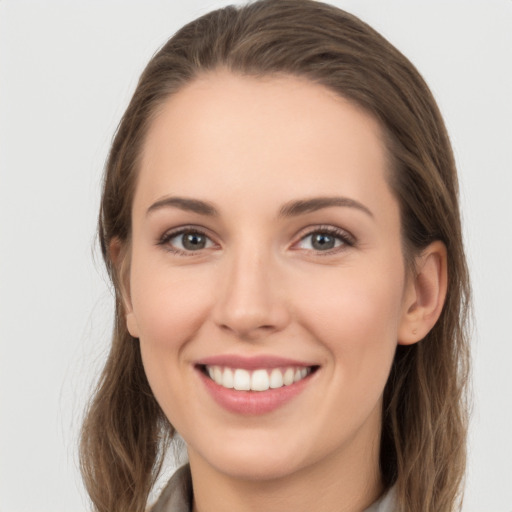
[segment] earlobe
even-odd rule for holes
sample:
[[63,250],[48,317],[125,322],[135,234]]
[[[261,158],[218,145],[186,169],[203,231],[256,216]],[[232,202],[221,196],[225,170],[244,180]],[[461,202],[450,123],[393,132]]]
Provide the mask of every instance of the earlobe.
[[130,264],[130,257],[129,250],[121,240],[115,238],[111,240],[109,247],[109,256],[115,269],[118,290],[121,295],[127,328],[131,336],[137,338],[139,337],[137,324],[132,305],[130,291],[130,278],[129,274]]
[[138,324],[137,323],[132,309],[131,311],[126,313],[126,321],[127,329],[131,336],[135,338],[139,338]]
[[410,277],[404,295],[403,311],[398,333],[398,343],[404,345],[414,344],[424,338],[433,327],[439,318],[445,301],[447,289],[447,253],[445,245],[440,240],[431,244],[417,257],[415,266],[416,270],[414,276]]

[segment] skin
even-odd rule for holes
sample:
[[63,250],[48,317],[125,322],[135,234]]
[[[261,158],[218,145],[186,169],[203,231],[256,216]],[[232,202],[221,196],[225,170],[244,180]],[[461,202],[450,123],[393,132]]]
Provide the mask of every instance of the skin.
[[[446,253],[441,243],[434,243],[416,259],[416,276],[407,276],[402,251],[398,202],[387,184],[387,158],[378,123],[355,105],[320,86],[294,77],[250,78],[219,71],[197,79],[166,101],[151,127],[146,140],[132,210],[133,230],[130,251],[130,267],[124,288],[128,331],[139,338],[145,370],[153,392],[166,415],[187,443],[194,487],[194,510],[201,512],[280,510],[362,511],[383,492],[378,467],[382,395],[397,343],[411,344],[421,339],[438,319],[446,289]],[[274,411],[261,415],[242,415],[227,411],[212,400],[194,366],[198,359],[221,354],[286,356],[320,366],[300,394]],[[294,201],[337,196],[358,203],[330,206],[294,215],[279,216],[282,207]],[[171,230],[186,226],[202,230],[208,238],[204,249],[184,251],[181,236],[166,236]],[[209,202],[218,213],[213,216],[165,203],[170,196]],[[326,251],[313,246],[311,234],[327,228],[340,230],[334,249]],[[113,242],[114,260],[121,252],[119,243]]]

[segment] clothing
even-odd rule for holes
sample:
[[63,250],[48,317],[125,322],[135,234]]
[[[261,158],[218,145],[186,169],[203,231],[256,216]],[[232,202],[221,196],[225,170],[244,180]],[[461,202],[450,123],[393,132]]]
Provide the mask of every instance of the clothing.
[[192,498],[193,498],[191,477],[189,464],[181,467],[175,472],[162,492],[155,505],[151,508],[149,512],[192,512]]
[[[150,512],[192,512],[192,500],[193,496],[190,469],[187,464],[178,469],[174,474],[164,489],[156,503],[150,510]],[[363,512],[393,512],[394,508],[393,504],[394,500],[393,488]]]

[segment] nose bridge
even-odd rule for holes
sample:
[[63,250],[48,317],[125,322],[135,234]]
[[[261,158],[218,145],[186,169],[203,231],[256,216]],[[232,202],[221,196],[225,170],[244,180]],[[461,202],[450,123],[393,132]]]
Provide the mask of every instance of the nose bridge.
[[259,243],[254,240],[250,240],[239,244],[231,250],[224,263],[221,273],[221,282],[216,310],[216,321],[219,326],[234,333],[238,336],[244,338],[253,338],[266,333],[281,329],[286,323],[288,316],[282,290],[278,290],[278,263],[275,256],[268,245]]

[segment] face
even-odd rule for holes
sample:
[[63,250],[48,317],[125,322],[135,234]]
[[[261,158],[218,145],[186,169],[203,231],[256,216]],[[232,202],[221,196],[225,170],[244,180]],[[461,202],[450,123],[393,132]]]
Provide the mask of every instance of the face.
[[127,321],[131,334],[140,339],[143,362],[150,385],[165,414],[187,443],[191,462],[229,475],[252,479],[282,477],[309,467],[360,460],[366,449],[378,453],[381,399],[395,350],[405,307],[406,283],[400,236],[399,207],[386,181],[386,153],[377,122],[359,108],[322,87],[297,78],[249,78],[219,72],[200,78],[167,100],[150,128],[146,141],[132,209],[133,225],[130,269],[126,295]]

